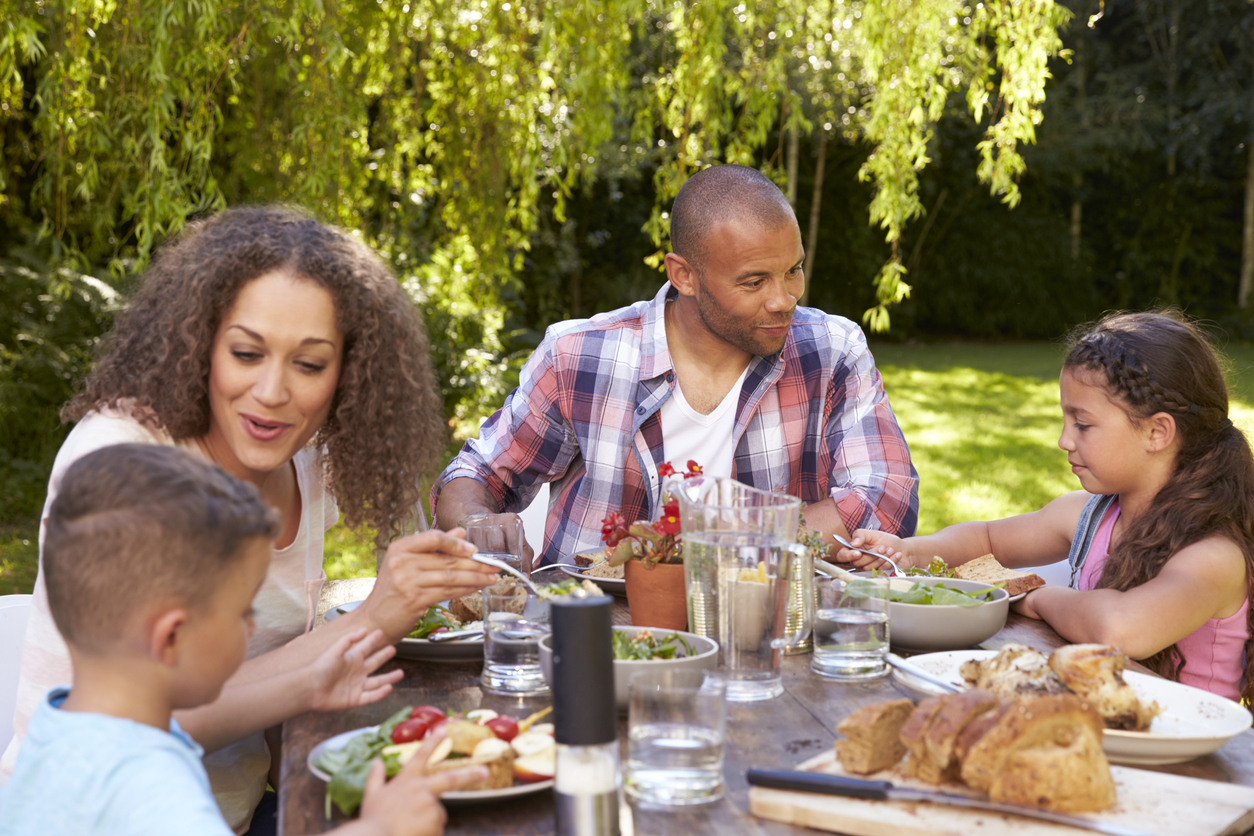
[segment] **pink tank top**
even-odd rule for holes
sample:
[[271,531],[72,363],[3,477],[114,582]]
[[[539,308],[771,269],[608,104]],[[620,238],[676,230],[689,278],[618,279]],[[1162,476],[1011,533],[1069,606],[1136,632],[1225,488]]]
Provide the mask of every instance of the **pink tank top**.
[[[1195,631],[1176,643],[1185,661],[1179,679],[1184,684],[1206,690],[1226,698],[1239,701],[1242,677],[1245,669],[1244,651],[1249,635],[1248,618],[1249,602],[1248,595],[1241,607],[1228,618],[1211,618]],[[1120,510],[1116,501],[1107,512],[1095,535],[1077,582],[1077,589],[1084,591],[1093,589],[1099,580],[1108,554],[1111,535]]]

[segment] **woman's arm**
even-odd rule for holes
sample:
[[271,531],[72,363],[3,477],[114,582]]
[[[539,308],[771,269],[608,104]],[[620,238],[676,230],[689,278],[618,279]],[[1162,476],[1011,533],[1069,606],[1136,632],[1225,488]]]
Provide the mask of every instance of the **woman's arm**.
[[1044,619],[1069,642],[1092,642],[1117,646],[1133,659],[1143,659],[1171,645],[1200,628],[1208,619],[1228,617],[1238,610],[1246,597],[1244,558],[1235,544],[1225,538],[1213,537],[1187,547],[1169,559],[1158,576],[1128,591],[1101,589],[1082,592],[1062,587],[1045,587],[1030,593],[1019,605],[1023,614]]
[[496,581],[497,569],[467,559],[476,550],[461,537],[460,529],[449,533],[432,530],[396,540],[390,545],[372,593],[360,607],[270,652],[250,659],[231,677],[217,700],[206,706],[175,713],[180,724],[207,750],[209,741],[225,739],[222,745],[311,709],[332,710],[341,706],[319,706],[308,682],[293,688],[291,676],[309,678],[306,669],[337,643],[352,633],[381,631],[384,643],[390,645],[404,637],[432,604],[469,594]]
[[[861,530],[854,533],[852,543],[887,554],[901,567],[925,567],[938,555],[951,566],[956,566],[990,553],[994,554],[1001,564],[1011,567],[1040,565],[1064,559],[1067,555],[1079,516],[1090,495],[1082,490],[1056,498],[1038,511],[989,522],[966,522],[953,525],[932,534],[904,539],[879,531]],[[838,560],[851,563],[860,568],[875,568],[879,565],[875,558],[845,549],[837,551]]]

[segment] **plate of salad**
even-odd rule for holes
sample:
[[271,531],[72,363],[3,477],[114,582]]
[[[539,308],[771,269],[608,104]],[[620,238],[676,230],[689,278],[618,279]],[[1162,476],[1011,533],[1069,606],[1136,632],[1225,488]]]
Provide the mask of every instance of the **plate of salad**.
[[[430,607],[408,636],[397,643],[397,657],[423,661],[471,661],[483,659],[483,639],[482,634],[455,641],[434,642],[427,639],[432,633],[472,629],[483,626],[481,622],[463,622],[449,611],[445,601]],[[363,602],[358,601],[348,603],[328,610],[324,616],[324,621],[329,621],[354,609]]]
[[521,720],[486,709],[448,712],[434,705],[406,706],[378,725],[361,728],[333,736],[316,745],[307,756],[307,767],[313,775],[327,782],[326,805],[328,818],[333,804],[346,815],[354,815],[361,803],[366,777],[374,760],[383,759],[389,779],[415,756],[428,732],[447,723],[448,735],[431,755],[432,772],[477,764],[488,768],[490,788],[449,792],[441,795],[442,802],[477,802],[498,800],[545,791],[554,785],[556,751],[552,724],[538,722],[551,712],[551,707]]

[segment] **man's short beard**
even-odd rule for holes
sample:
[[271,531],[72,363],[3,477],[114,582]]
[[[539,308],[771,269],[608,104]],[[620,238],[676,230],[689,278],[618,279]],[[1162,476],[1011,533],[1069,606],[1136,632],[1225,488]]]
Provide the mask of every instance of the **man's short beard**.
[[[733,346],[754,356],[770,356],[779,352],[786,341],[787,335],[780,339],[777,345],[755,335],[756,326],[752,325],[746,326],[733,320],[719,304],[705,292],[703,280],[698,276],[694,279],[698,291],[695,297],[698,315],[702,323],[708,331]],[[787,315],[790,324],[794,312],[790,310]]]

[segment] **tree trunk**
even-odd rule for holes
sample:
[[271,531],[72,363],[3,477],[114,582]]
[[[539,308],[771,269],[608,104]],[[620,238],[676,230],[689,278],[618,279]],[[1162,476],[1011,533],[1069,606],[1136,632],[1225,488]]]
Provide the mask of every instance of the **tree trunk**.
[[[1083,133],[1087,133],[1088,121],[1088,113],[1086,104],[1087,74],[1085,44],[1085,34],[1081,33],[1077,39],[1075,52],[1076,80],[1077,85],[1076,102]],[[1071,259],[1077,262],[1081,256],[1083,203],[1080,196],[1083,185],[1083,173],[1078,171],[1073,174],[1073,185],[1074,191],[1071,209],[1070,229]]]
[[799,135],[795,125],[789,128],[786,164],[787,174],[787,191],[786,198],[795,211],[796,205],[797,179],[798,154],[799,150]]
[[[1243,242],[1238,303],[1243,308],[1248,306],[1252,290],[1254,290],[1254,130],[1247,141],[1247,174],[1245,192],[1243,227]],[[1250,111],[1254,115],[1254,102]]]
[[826,147],[828,139],[828,133],[820,127],[819,145],[817,151],[817,159],[810,211],[809,227],[805,250],[805,258],[803,272],[805,280],[805,288],[797,303],[803,306],[807,304],[812,282],[812,270],[815,259],[825,165]]

